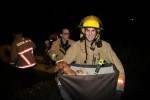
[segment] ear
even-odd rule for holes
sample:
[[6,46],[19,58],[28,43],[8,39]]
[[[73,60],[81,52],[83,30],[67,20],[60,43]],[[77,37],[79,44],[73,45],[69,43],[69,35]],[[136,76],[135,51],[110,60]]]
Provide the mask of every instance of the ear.
[[83,38],[84,34],[82,33],[80,33],[80,38]]
[[82,33],[85,33],[85,28],[83,28],[81,29]]
[[99,28],[98,30],[97,30],[99,34],[101,31]]

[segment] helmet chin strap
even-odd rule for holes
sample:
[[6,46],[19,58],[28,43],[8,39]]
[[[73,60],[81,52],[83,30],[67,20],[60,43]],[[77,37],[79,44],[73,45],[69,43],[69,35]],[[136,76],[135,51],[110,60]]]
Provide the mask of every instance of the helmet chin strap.
[[94,39],[91,43],[91,45],[90,49],[94,51],[95,49],[95,44],[93,47],[94,42],[97,46],[98,47],[100,47],[96,44],[100,41],[100,35],[101,34],[97,33]]

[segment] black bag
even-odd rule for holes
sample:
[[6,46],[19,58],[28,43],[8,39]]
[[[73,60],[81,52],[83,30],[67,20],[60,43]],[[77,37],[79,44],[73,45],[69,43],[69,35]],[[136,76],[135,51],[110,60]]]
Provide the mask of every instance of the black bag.
[[[107,64],[100,68],[100,72],[102,69],[105,70],[105,74],[104,72],[101,72],[96,75],[77,75],[79,76],[73,75],[59,75],[58,79],[59,77],[60,82],[65,89],[72,98],[74,100],[112,100],[113,94],[116,90],[117,83],[119,72],[113,64]],[[96,68],[96,64],[95,66],[87,65],[70,65],[76,67],[90,68],[94,69]],[[109,71],[108,69],[106,73],[106,70],[104,69],[112,67],[111,68],[114,70],[110,72]]]

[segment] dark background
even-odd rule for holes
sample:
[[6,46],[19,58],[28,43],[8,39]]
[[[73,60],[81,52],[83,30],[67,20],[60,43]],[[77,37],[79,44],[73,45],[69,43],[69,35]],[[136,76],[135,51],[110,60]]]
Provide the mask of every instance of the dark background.
[[35,42],[39,41],[40,40],[36,38],[40,38],[41,42],[45,40],[49,34],[56,32],[57,32],[60,27],[65,25],[70,27],[72,33],[72,37],[76,40],[80,39],[79,38],[79,30],[78,26],[83,17],[87,16],[88,15],[94,15],[98,16],[102,20],[104,28],[103,34],[100,35],[105,39],[109,41],[114,40],[129,40],[138,38],[142,39],[146,37],[144,32],[142,32],[144,28],[146,28],[144,24],[142,23],[147,21],[147,13],[148,9],[145,2],[131,1],[122,1],[118,2],[112,1],[98,1],[94,0],[90,1],[85,1],[65,0],[52,0],[48,2],[35,1],[37,2],[16,2],[16,3],[11,1],[7,2],[2,2],[1,4],[0,15],[1,13],[0,22],[0,33],[1,37],[4,37],[3,40],[10,43],[12,40],[12,33],[16,31],[16,30],[20,30],[24,32],[25,35],[32,38]]

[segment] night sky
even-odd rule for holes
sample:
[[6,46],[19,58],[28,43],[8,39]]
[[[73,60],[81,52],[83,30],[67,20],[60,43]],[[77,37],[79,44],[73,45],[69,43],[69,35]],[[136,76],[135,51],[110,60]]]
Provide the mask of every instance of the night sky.
[[[133,38],[137,38],[142,37],[137,35],[137,34],[140,30],[141,25],[137,24],[139,20],[138,21],[138,16],[140,19],[143,13],[147,10],[145,6],[140,2],[128,1],[117,2],[111,1],[105,2],[93,0],[89,2],[87,1],[62,0],[52,0],[48,2],[19,2],[15,3],[13,2],[9,2],[1,3],[1,9],[0,11],[1,15],[0,22],[1,28],[0,33],[2,38],[3,37],[4,41],[1,40],[1,44],[5,42],[10,43],[12,40],[12,33],[17,31],[19,30],[23,31],[25,35],[31,38],[35,41],[39,41],[38,38],[41,38],[43,41],[51,34],[58,31],[58,29],[62,26],[66,26],[70,27],[72,35],[71,39],[72,38],[76,40],[79,39],[79,30],[78,26],[83,17],[87,16],[88,15],[95,15],[99,17],[102,21],[103,22],[104,30],[101,34],[102,38],[108,40],[130,40]],[[144,6],[141,8],[139,7]],[[139,29],[138,31],[136,30]]]

